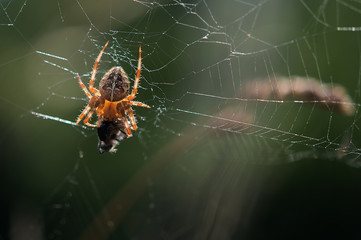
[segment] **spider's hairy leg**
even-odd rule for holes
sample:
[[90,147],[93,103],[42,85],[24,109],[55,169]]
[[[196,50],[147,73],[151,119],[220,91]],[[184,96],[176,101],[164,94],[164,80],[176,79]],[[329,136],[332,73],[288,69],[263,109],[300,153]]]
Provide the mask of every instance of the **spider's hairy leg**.
[[96,126],[98,129],[100,127],[102,120],[103,122],[103,117],[100,116],[98,119]]
[[135,101],[129,101],[129,104],[132,105],[142,107],[150,108],[151,107],[143,103]]
[[95,96],[92,96],[88,104],[85,108],[81,113],[78,118],[76,122],[76,125],[78,125],[80,121],[84,118],[93,107],[94,104],[97,99]]
[[98,109],[100,102],[100,100],[95,97],[93,98],[97,100],[94,100],[95,104],[94,102],[93,107],[91,107],[91,109],[87,116],[84,120],[84,124],[90,127],[97,127],[97,125],[89,123],[88,122],[91,118],[96,110]]
[[78,118],[76,122],[76,125],[80,124],[79,123],[84,117],[85,116],[87,115],[91,108],[88,104],[86,107],[81,113]]
[[130,126],[126,117],[122,117],[122,118],[124,122],[125,127],[127,131],[127,138],[131,137],[132,136],[132,132],[131,131]]
[[133,111],[131,107],[128,111],[128,114],[134,131],[135,129],[136,131],[137,127],[135,117]]
[[128,119],[126,117],[126,113],[125,106],[128,111],[130,110],[129,105],[124,106],[125,103],[123,102],[119,102],[117,105],[117,109],[116,116],[121,119],[124,123],[125,128],[127,132],[127,138],[131,137],[132,135],[129,123],[128,124]]
[[127,132],[127,138],[131,137],[132,135],[131,129],[129,124],[128,120],[124,114],[122,117],[122,115],[118,113],[116,114],[118,118],[122,119],[122,120],[124,124],[124,126]]
[[131,100],[133,100],[134,99],[137,92],[138,85],[139,83],[141,68],[141,46],[139,46],[139,55],[137,71],[136,76],[134,82],[133,89],[131,95],[126,99]]
[[97,127],[97,125],[93,124],[91,124],[88,122],[91,118],[96,109],[96,107],[93,107],[90,112],[89,112],[87,116],[84,120],[84,124],[90,127]]
[[79,83],[80,86],[85,93],[89,99],[93,96],[91,95],[82,81],[79,75],[77,74],[78,79]]
[[97,68],[103,53],[109,42],[110,41],[108,41],[103,48],[99,54],[94,64],[94,65],[91,77],[89,84],[89,89],[92,93],[97,94],[98,94],[98,90],[97,89],[93,87],[94,83],[97,70]]

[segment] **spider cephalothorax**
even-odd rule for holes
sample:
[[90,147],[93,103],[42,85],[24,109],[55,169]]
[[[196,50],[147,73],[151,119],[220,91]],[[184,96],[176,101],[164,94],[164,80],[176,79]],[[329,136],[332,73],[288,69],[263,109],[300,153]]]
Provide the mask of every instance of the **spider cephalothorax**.
[[[89,91],[83,83],[78,75],[79,84],[89,99],[89,103],[88,104],[79,116],[76,123],[77,125],[85,116],[84,124],[91,127],[97,127],[99,140],[98,146],[98,150],[101,154],[105,151],[114,151],[118,143],[124,139],[132,136],[131,127],[133,131],[137,129],[136,121],[133,112],[132,105],[150,108],[148,105],[140,102],[132,101],[136,95],[139,82],[141,67],[141,47],[139,47],[139,54],[138,67],[134,83],[133,90],[129,96],[129,87],[130,83],[127,75],[122,67],[113,67],[104,75],[99,85],[99,90],[93,87],[97,68],[102,55],[108,43],[107,42],[98,56],[95,62],[91,77],[89,84]],[[95,111],[98,116],[97,124],[90,124],[89,121],[94,113]],[[127,116],[129,116],[130,124],[129,124]]]

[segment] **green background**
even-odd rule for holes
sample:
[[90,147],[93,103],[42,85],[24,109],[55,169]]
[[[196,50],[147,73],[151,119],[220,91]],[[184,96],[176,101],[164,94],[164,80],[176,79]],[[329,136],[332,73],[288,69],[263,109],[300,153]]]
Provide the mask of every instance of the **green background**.
[[[225,239],[242,237],[248,239],[303,238],[360,237],[360,172],[358,168],[360,139],[358,110],[360,102],[360,31],[337,31],[337,27],[359,26],[361,5],[357,3],[300,1],[239,2],[235,1],[194,1],[182,6],[179,2],[91,1],[28,1],[1,1],[0,22],[0,107],[2,115],[0,120],[1,188],[1,238],[10,239],[27,224],[18,224],[24,215],[34,219],[43,239]],[[133,137],[121,143],[116,154],[98,154],[96,131],[35,117],[32,111],[74,121],[86,103],[84,95],[77,83],[76,72],[87,82],[96,57],[106,41],[111,41],[99,68],[97,80],[112,66],[122,65],[132,80],[136,70],[138,45],[143,48],[143,67],[138,100],[150,105],[151,109],[136,109],[139,129]],[[293,102],[273,104],[235,99],[245,82],[257,78],[266,78],[273,75],[314,77],[324,84],[333,83],[345,86],[355,104],[355,116],[343,116],[336,112]],[[244,130],[241,124],[228,127],[216,121],[227,109],[237,115],[245,108],[251,109],[257,125],[266,128]],[[345,156],[339,150],[345,142],[347,148]],[[198,96],[190,93],[204,93],[214,97]],[[290,132],[285,136],[276,130]],[[302,135],[316,140],[305,140]],[[37,239],[36,234],[27,236]],[[55,58],[41,53],[53,54]],[[188,114],[178,109],[193,112]]]

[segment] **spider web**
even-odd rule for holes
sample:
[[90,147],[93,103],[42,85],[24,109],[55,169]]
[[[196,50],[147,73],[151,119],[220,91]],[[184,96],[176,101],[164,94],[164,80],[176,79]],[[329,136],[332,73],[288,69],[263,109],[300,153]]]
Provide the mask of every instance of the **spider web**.
[[[4,182],[13,182],[13,187],[5,186],[4,211],[9,220],[1,231],[3,236],[15,238],[21,232],[36,239],[184,239],[193,238],[228,239],[234,236],[246,236],[243,226],[253,211],[246,211],[264,188],[265,176],[260,167],[320,158],[357,168],[360,164],[360,117],[361,61],[360,20],[361,6],[359,1],[236,1],[79,1],[71,2],[62,1],[9,0],[0,2],[0,21],[2,54],[0,64],[3,82],[0,94],[3,112],[1,146],[4,159]],[[110,42],[103,55],[98,69],[96,87],[102,75],[113,66],[123,66],[133,84],[138,62],[137,47],[142,46],[142,68],[140,85],[136,99],[149,105],[151,109],[134,108],[139,129],[133,132],[133,137],[120,143],[117,153],[98,155],[97,150],[97,135],[94,129],[75,125],[75,119],[88,101],[78,84],[76,74],[80,75],[84,83],[89,81],[95,59],[107,41]],[[34,230],[24,231],[31,221]]]

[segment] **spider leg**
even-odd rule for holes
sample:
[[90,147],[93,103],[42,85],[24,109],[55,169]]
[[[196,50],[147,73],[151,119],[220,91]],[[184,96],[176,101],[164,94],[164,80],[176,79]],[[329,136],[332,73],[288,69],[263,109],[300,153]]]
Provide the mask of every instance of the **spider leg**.
[[135,101],[129,101],[129,104],[132,105],[142,107],[150,108],[151,107],[143,103]]
[[84,124],[90,127],[96,127],[98,126],[94,124],[90,124],[88,121],[90,120],[96,109],[97,108],[93,107],[90,112],[89,112],[87,116],[84,120]]
[[103,120],[104,109],[105,99],[102,97],[101,96],[98,100],[97,107],[96,111],[98,116],[98,120],[96,126],[99,127],[100,127],[100,125]]
[[86,116],[93,107],[94,104],[97,99],[94,95],[93,98],[92,96],[88,104],[83,111],[82,111],[77,120],[76,125],[78,125],[81,120]]
[[100,61],[102,55],[109,42],[110,41],[108,41],[103,48],[99,54],[94,64],[94,65],[91,77],[89,84],[89,89],[92,93],[97,94],[98,94],[98,90],[97,89],[93,87],[96,74],[98,65]]
[[128,120],[125,115],[123,116],[122,116],[119,114],[117,114],[117,117],[122,119],[123,122],[127,133],[127,138],[131,137],[132,135],[131,129],[129,124]]
[[[126,116],[125,107],[123,104],[123,102],[119,102],[117,105],[117,110],[116,114],[118,118],[122,119],[122,120],[124,123],[125,128],[127,132],[127,138],[131,137],[132,135],[130,127],[128,120]],[[128,112],[130,109],[129,107]],[[127,105],[126,107],[128,107]]]
[[86,108],[82,111],[78,118],[76,122],[76,125],[78,125],[80,121],[85,117],[83,116],[86,116],[91,109],[91,106],[90,108],[89,103]]
[[134,99],[137,92],[137,90],[139,82],[140,75],[141,69],[141,46],[139,46],[139,53],[138,66],[137,73],[135,78],[132,92],[127,99],[129,100],[133,100]]
[[135,118],[132,108],[129,108],[128,112],[129,118],[130,119],[134,132],[137,128],[136,122]]
[[79,75],[77,74],[78,79],[79,83],[80,86],[90,100],[91,96],[92,98],[92,96],[89,92],[86,87],[83,83]]
[[132,136],[132,132],[131,131],[130,126],[126,117],[123,117],[124,124],[127,131],[127,135],[128,133],[127,138],[128,138]]
[[96,127],[99,128],[101,123],[103,119],[102,117],[99,117],[97,122]]

